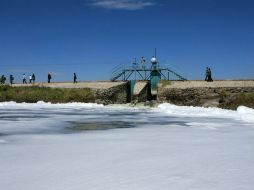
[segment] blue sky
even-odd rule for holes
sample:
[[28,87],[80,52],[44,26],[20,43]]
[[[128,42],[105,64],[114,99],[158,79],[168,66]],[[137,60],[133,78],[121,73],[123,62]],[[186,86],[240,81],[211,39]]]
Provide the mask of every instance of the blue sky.
[[206,65],[211,67],[215,79],[254,79],[254,1],[250,0],[117,0],[0,0],[0,74],[14,74],[16,82],[21,81],[22,74],[35,73],[38,80],[45,81],[48,72],[52,72],[54,81],[65,81],[72,80],[73,71],[77,73],[79,80],[102,80],[109,79],[111,69],[120,64],[130,64],[134,58],[140,59],[144,55],[148,61],[153,54],[156,46],[158,58],[161,64],[171,68],[189,79],[203,79]]

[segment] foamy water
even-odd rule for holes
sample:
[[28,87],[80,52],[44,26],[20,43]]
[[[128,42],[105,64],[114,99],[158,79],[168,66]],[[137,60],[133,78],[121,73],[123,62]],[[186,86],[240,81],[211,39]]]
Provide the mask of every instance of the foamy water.
[[[181,189],[188,190],[215,190],[235,189],[252,190],[254,184],[253,180],[254,174],[254,137],[254,110],[243,106],[234,111],[215,108],[186,107],[167,104],[162,104],[155,108],[135,108],[128,106],[106,106],[95,104],[72,103],[66,104],[55,104],[40,102],[36,104],[5,102],[0,104],[0,187],[4,190],[32,190],[36,189],[73,190],[85,189],[98,190],[110,189],[114,190],[125,189],[138,190],[142,189],[151,190],[155,189],[166,190],[170,189],[177,190]],[[86,129],[102,129],[103,127],[110,130],[83,130]]]

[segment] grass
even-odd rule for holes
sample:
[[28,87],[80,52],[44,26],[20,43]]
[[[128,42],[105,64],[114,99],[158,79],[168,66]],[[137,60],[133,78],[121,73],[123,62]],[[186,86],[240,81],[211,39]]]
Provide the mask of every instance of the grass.
[[65,89],[38,87],[13,87],[6,85],[1,85],[0,88],[0,102],[9,101],[14,101],[19,103],[21,102],[34,103],[40,101],[50,102],[55,103],[79,102],[94,102],[95,100],[93,92],[89,89]]
[[220,103],[226,102],[225,101],[225,99],[229,96],[227,92],[224,90],[223,90],[219,93],[219,97],[220,101],[219,99]]
[[228,109],[237,109],[237,107],[242,105],[245,106],[249,107],[254,108],[254,93],[242,93],[240,94],[239,94],[233,98],[229,101],[228,101],[221,106]]

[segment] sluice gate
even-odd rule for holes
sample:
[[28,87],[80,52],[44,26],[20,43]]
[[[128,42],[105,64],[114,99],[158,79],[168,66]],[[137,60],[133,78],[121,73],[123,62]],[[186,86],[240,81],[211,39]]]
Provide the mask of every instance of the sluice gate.
[[141,62],[137,64],[136,60],[133,62],[131,66],[121,65],[115,67],[112,73],[111,77],[111,81],[130,81],[130,89],[131,97],[136,97],[140,95],[136,92],[138,91],[140,93],[144,93],[144,89],[145,87],[148,92],[148,96],[147,94],[148,99],[156,99],[157,93],[157,87],[160,80],[169,80],[186,81],[187,79],[179,74],[175,72],[171,69],[167,67],[160,66],[160,65],[155,56],[153,56],[151,60],[151,65],[147,66],[143,57],[141,58]]

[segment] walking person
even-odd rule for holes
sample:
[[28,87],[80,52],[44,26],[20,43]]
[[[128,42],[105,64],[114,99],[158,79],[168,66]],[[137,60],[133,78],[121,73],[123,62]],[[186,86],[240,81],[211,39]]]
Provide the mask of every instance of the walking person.
[[213,82],[211,69],[209,67],[208,70],[208,80],[206,81],[210,82]]
[[29,75],[29,82],[31,85],[32,81],[32,75]]
[[6,78],[3,74],[1,77],[1,84],[5,84]]
[[35,83],[35,74],[33,72],[32,77],[32,82]]
[[209,69],[210,68],[206,67],[205,77],[205,81],[208,81]]
[[23,84],[27,84],[26,80],[26,76],[24,72],[23,77]]
[[50,83],[52,78],[51,74],[49,72],[48,74],[48,83]]
[[12,85],[14,80],[14,79],[13,75],[10,75],[9,79],[10,81],[11,86]]
[[73,78],[74,84],[77,83],[77,76],[75,72]]

